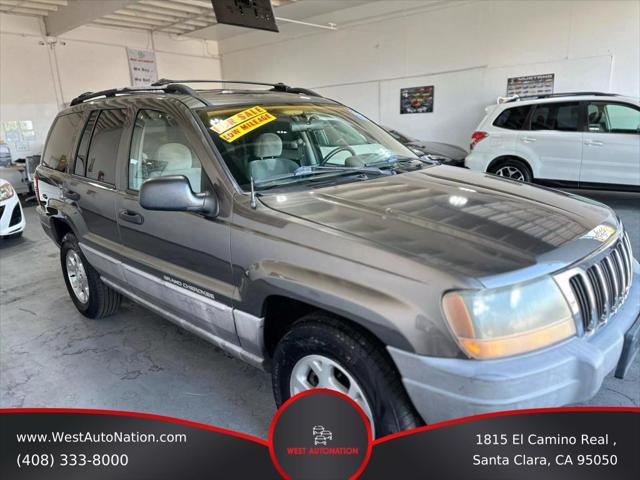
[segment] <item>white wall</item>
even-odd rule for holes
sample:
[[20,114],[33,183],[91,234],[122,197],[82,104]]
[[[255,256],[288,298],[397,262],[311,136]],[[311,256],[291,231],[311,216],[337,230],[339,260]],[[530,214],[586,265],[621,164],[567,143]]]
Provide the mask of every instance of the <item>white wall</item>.
[[[382,124],[392,126],[421,139],[436,139],[467,147],[470,135],[483,115],[484,107],[506,93],[507,77],[522,75],[555,73],[555,91],[600,90],[640,96],[640,5],[639,1],[473,1],[433,3],[390,0],[342,11],[337,15],[305,19],[319,22],[335,21],[340,29],[333,31],[284,26],[280,35],[265,33],[251,33],[219,42],[224,78],[256,78],[267,81],[278,81],[311,88],[352,106]],[[400,87],[435,85],[434,113],[401,115],[399,111]],[[392,12],[394,5],[404,7],[401,11]],[[358,14],[366,21],[352,21]],[[351,21],[341,24],[340,16]]]
[[[3,127],[4,122],[18,120],[31,120],[34,124],[36,138],[18,144],[9,142],[14,159],[41,152],[51,122],[59,110],[76,96],[84,92],[131,85],[126,52],[126,47],[155,51],[159,78],[219,78],[221,74],[216,42],[157,34],[152,37],[149,32],[92,27],[81,27],[54,39],[44,37],[42,22],[36,18],[12,15],[0,14],[0,139],[7,139]],[[49,45],[50,40],[57,41],[53,47]]]

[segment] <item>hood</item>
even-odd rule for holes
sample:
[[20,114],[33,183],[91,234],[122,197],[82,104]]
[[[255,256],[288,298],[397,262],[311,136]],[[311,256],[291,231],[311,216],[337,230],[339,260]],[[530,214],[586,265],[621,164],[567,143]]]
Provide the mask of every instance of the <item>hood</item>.
[[433,166],[419,171],[284,195],[260,196],[261,202],[273,209],[372,242],[383,248],[412,258],[436,268],[477,279],[487,285],[496,286],[516,270],[531,269],[531,277],[563,268],[603,246],[587,233],[603,223],[618,228],[617,218],[609,208],[601,204],[579,197],[502,178],[448,166]]
[[430,154],[448,157],[454,160],[464,160],[468,153],[463,149],[457,146],[445,143],[426,141],[416,141],[411,142],[408,146],[418,149],[426,154]]

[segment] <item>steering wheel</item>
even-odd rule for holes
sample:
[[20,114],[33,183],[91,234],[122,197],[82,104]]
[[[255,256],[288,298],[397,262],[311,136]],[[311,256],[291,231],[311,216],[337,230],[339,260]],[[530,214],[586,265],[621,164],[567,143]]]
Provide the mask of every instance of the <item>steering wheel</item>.
[[323,158],[319,164],[320,166],[324,166],[330,159],[338,153],[342,151],[349,151],[353,156],[357,155],[357,154],[353,148],[349,146],[338,146],[331,151]]

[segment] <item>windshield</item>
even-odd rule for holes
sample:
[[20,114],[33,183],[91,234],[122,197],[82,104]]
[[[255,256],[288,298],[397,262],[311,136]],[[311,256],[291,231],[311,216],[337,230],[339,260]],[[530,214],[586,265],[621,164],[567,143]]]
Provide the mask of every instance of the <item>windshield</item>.
[[254,105],[237,106],[232,108],[201,110],[199,114],[230,171],[242,189],[250,191],[250,183],[253,178],[255,190],[300,184],[321,179],[353,177],[354,181],[372,175],[381,174],[401,162],[412,162],[418,160],[415,154],[395,140],[385,131],[359,114],[342,105],[306,104]]

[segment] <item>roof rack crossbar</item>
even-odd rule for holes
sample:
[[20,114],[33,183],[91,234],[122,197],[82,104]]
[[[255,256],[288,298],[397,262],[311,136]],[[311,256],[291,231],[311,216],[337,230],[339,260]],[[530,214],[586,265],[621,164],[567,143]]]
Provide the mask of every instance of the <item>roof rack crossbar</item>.
[[619,96],[618,94],[602,92],[585,91],[583,92],[572,92],[556,93],[536,95],[522,96],[517,96],[507,101],[507,103],[512,102],[524,100],[536,99],[555,98],[561,97],[582,96]]
[[197,80],[172,80],[163,78],[153,83],[152,86],[158,87],[170,85],[179,85],[191,83],[215,83],[228,84],[230,83],[263,86],[270,86],[272,91],[278,91],[288,93],[299,93],[319,97],[321,95],[311,90],[297,87],[292,87],[281,82],[276,83],[238,80],[201,79]]
[[234,83],[267,86],[273,87],[269,90],[290,93],[294,93],[320,97],[321,95],[305,88],[291,87],[283,83],[272,83],[248,81],[224,80],[177,80],[161,79],[149,86],[141,87],[129,87],[108,89],[95,92],[86,92],[76,97],[71,101],[70,105],[73,106],[80,104],[88,100],[100,97],[110,98],[120,95],[141,92],[149,92],[176,93],[188,95],[200,101],[205,105],[210,105],[210,103],[203,99],[198,92],[184,83]]
[[150,85],[153,86],[164,86],[170,84],[200,83],[229,83],[244,84],[265,86],[269,86],[281,89],[290,88],[289,86],[283,83],[255,82],[257,81],[231,80],[219,80],[215,79],[211,80],[206,80],[202,79],[196,80],[174,80],[163,78]]
[[151,86],[147,87],[128,87],[109,89],[96,92],[86,92],[73,99],[69,105],[72,106],[80,104],[88,100],[101,97],[111,98],[120,95],[145,92],[172,93],[185,94],[193,97],[200,101],[205,105],[209,105],[209,103],[200,97],[197,91],[185,85],[177,84],[167,84],[166,86],[160,87]]
[[110,98],[120,94],[124,94],[140,92],[164,92],[165,90],[161,88],[139,87],[125,87],[123,88],[116,88],[104,90],[96,92],[86,92],[73,99],[70,104],[72,106],[77,105],[94,98],[103,97]]

